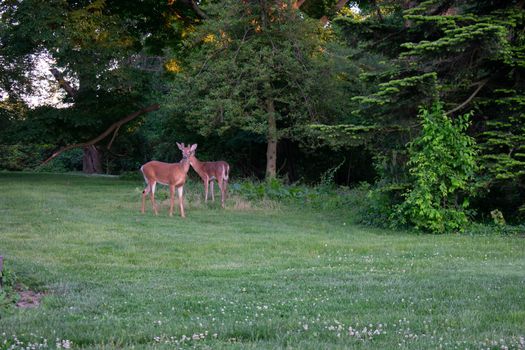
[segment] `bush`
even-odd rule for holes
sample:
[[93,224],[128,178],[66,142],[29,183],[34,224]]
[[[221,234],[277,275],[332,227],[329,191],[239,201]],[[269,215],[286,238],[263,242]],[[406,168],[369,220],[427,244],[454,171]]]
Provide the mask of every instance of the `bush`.
[[39,164],[34,170],[38,172],[47,172],[60,173],[74,171],[81,171],[83,166],[83,150],[79,148],[73,149],[63,153],[48,163],[44,165]]
[[17,171],[25,170],[34,168],[42,162],[46,151],[50,150],[51,146],[47,145],[27,145],[15,144],[13,145],[0,145],[0,169],[4,170]]
[[119,178],[122,180],[137,181],[143,182],[145,180],[144,179],[143,175],[139,169],[135,170],[137,171],[130,171],[122,172],[119,176]]
[[356,222],[365,225],[386,228],[392,228],[401,226],[400,222],[395,219],[395,212],[396,206],[402,202],[402,193],[406,190],[406,186],[399,184],[393,184],[385,185],[381,184],[371,185],[367,183],[362,183],[351,191],[352,202],[351,204],[356,214]]
[[470,123],[468,114],[456,117],[454,121],[447,117],[440,104],[436,103],[431,110],[421,109],[420,115],[422,119],[423,133],[409,144],[409,151],[410,159],[408,163],[412,179],[411,188],[406,192],[404,202],[398,206],[394,216],[404,223],[409,223],[420,229],[434,233],[439,233],[455,231],[462,231],[469,221],[468,216],[469,197],[473,195],[474,190],[473,181],[476,169],[476,158],[475,141],[465,133]]
[[0,290],[0,311],[7,308],[12,305],[16,302],[17,296],[15,289],[16,280],[16,276],[14,272],[4,266],[4,269],[1,276],[3,282],[3,286]]
[[44,166],[42,162],[48,157],[54,146],[46,144],[31,144],[27,145],[15,144],[13,145],[0,145],[0,170],[6,170],[13,171],[32,170],[48,172],[64,172],[82,169],[82,158],[83,154],[81,149],[75,149],[65,152]]
[[268,200],[281,202],[291,205],[306,206],[318,209],[331,209],[348,208],[350,200],[349,191],[346,187],[327,186],[326,182],[320,184],[314,187],[299,184],[285,185],[283,181],[279,179],[271,179],[271,180],[259,182],[250,180],[245,180],[240,182],[232,183],[229,188],[232,193],[238,195],[247,200],[252,201],[259,201]]
[[495,235],[516,236],[520,236],[525,237],[525,224],[515,225],[507,225],[484,223],[473,223],[466,227],[464,233],[472,235]]

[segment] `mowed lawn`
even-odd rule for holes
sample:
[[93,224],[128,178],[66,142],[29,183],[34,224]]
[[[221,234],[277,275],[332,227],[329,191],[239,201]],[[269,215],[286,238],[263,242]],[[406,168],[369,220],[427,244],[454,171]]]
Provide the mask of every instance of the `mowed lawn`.
[[46,293],[39,308],[0,308],[0,349],[21,343],[18,348],[31,344],[37,349],[46,346],[91,349],[209,348],[214,349],[344,349],[483,349],[525,349],[525,238],[517,236],[422,235],[361,227],[352,223],[351,210],[347,213],[245,203],[231,197],[225,210],[201,203],[202,186],[191,180],[188,190],[187,218],[168,217],[165,191],[160,195],[162,203],[159,217],[153,217],[149,201],[145,216],[139,213],[142,182],[113,178],[38,174],[0,173],[0,255],[4,256],[4,266],[26,287]]

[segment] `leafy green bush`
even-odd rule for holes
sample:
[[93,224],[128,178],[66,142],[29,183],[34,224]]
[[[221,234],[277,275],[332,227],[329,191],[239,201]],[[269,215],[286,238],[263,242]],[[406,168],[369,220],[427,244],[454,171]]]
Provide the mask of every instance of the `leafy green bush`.
[[137,171],[130,171],[122,172],[119,177],[119,178],[123,180],[138,181],[144,181],[144,179],[143,175],[139,169],[135,170]]
[[515,225],[504,225],[493,223],[473,223],[466,227],[464,233],[471,235],[495,235],[516,236],[520,236],[525,237],[525,224]]
[[397,204],[402,203],[402,192],[406,190],[406,186],[397,184],[391,184],[387,185],[381,184],[371,185],[367,183],[362,183],[351,191],[352,202],[351,204],[356,214],[356,222],[364,225],[388,228],[401,226],[400,222],[396,220],[394,214]]
[[44,165],[39,164],[34,170],[38,172],[47,172],[60,173],[74,171],[78,171],[82,170],[83,156],[83,150],[79,148],[73,149],[63,153],[48,163]]
[[285,185],[283,181],[279,179],[271,179],[271,180],[260,182],[249,180],[233,183],[229,186],[232,194],[238,195],[249,201],[256,201],[269,200],[281,202],[292,205],[307,206],[312,208],[327,209],[347,208],[350,200],[348,188],[343,187],[329,186],[324,182],[314,187],[299,184]]
[[468,222],[468,214],[469,198],[474,193],[473,178],[477,168],[475,142],[466,132],[469,125],[469,114],[458,116],[453,120],[446,115],[440,103],[436,103],[430,110],[421,109],[420,113],[423,128],[422,134],[409,144],[409,151],[410,159],[408,163],[413,181],[411,187],[405,195],[405,201],[397,207],[396,214],[400,221],[412,224],[417,228],[434,233],[441,233],[453,231],[462,231]]
[[25,145],[19,144],[12,145],[0,145],[0,170],[18,171],[27,170],[35,170],[41,172],[65,172],[75,170],[80,170],[82,167],[82,158],[83,154],[81,149],[75,149],[65,152],[44,166],[42,162],[48,157],[54,146],[47,144],[29,144]]
[[16,274],[9,269],[4,266],[4,269],[1,276],[3,284],[2,288],[0,288],[0,311],[10,306],[15,302],[17,298],[17,294],[14,289],[16,281]]
[[267,181],[259,182],[248,180],[231,184],[230,188],[233,193],[241,196],[248,200],[255,201],[266,199],[280,201],[293,198],[304,198],[309,190],[306,186],[298,186],[296,185],[286,186],[281,179],[274,178]]
[[50,149],[51,146],[47,145],[29,145],[16,144],[12,145],[0,145],[0,169],[6,170],[17,171],[29,169],[33,168],[39,165],[43,159],[43,154]]

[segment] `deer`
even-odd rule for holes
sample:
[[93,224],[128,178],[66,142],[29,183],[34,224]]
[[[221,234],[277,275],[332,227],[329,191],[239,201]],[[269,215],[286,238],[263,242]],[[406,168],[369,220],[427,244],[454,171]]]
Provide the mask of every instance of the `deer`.
[[208,192],[210,181],[211,183],[211,193],[212,201],[214,201],[214,180],[216,180],[221,192],[221,205],[223,209],[225,206],[225,202],[229,177],[229,173],[230,167],[228,163],[224,161],[202,162],[197,159],[194,152],[189,156],[189,161],[192,167],[197,173],[203,181],[205,193],[205,203],[207,203],[208,197]]
[[177,189],[181,217],[185,219],[183,192],[183,187],[185,183],[190,164],[189,158],[194,154],[197,144],[186,147],[182,144],[177,143],[178,148],[182,151],[182,160],[177,163],[168,163],[157,161],[151,161],[142,165],[140,169],[147,185],[142,193],[142,203],[141,212],[145,213],[145,203],[146,197],[149,193],[155,215],[158,215],[157,207],[154,196],[157,183],[169,186],[170,192],[170,205],[169,216],[173,216],[174,199],[175,189]]

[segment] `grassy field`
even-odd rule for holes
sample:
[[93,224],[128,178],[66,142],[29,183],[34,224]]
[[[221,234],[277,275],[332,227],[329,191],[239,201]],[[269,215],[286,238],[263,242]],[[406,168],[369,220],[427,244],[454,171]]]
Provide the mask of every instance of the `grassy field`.
[[186,219],[167,216],[167,202],[163,201],[159,217],[153,217],[150,204],[145,215],[139,213],[142,183],[111,178],[59,175],[0,173],[0,253],[5,259],[5,267],[25,288],[46,293],[38,308],[0,307],[0,349],[50,346],[90,349],[157,348],[265,349],[270,348],[310,349],[438,349],[525,349],[525,241],[523,237],[443,235],[438,236],[370,229],[352,224],[352,213],[324,212],[274,205],[255,206],[232,197],[224,211],[217,204],[204,206],[199,199],[203,189],[195,182],[190,183]]

